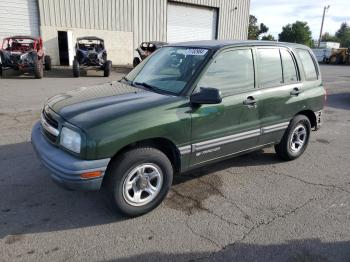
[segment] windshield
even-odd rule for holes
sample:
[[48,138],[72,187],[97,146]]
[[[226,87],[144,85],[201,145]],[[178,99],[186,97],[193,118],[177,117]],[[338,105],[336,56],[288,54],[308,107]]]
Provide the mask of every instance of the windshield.
[[135,85],[142,85],[145,87],[151,87],[155,90],[173,94],[180,94],[201,66],[208,55],[208,49],[177,47],[163,47],[148,58],[125,77],[126,80]]

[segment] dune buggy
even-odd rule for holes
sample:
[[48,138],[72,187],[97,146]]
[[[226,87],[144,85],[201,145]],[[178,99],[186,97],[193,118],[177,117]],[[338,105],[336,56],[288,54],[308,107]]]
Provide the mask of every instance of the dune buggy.
[[75,50],[76,48],[76,54],[74,58],[73,65],[73,77],[80,77],[80,69],[85,69],[85,70],[89,69],[102,70],[105,77],[109,77],[111,70],[112,66],[112,62],[109,60],[107,60],[107,52],[104,44],[104,40],[100,38],[91,36],[77,38],[76,45]]
[[139,57],[134,57],[133,62],[133,67],[136,67],[139,63],[150,55],[158,49],[162,47],[168,43],[165,42],[155,41],[152,41],[148,42],[142,42],[138,48],[136,49],[137,53],[138,51]]
[[50,57],[45,54],[43,47],[43,42],[40,37],[22,36],[13,36],[4,39],[0,51],[0,75],[2,76],[3,71],[10,69],[22,71],[28,71],[34,73],[35,78],[43,78],[43,70],[51,70],[51,61]]

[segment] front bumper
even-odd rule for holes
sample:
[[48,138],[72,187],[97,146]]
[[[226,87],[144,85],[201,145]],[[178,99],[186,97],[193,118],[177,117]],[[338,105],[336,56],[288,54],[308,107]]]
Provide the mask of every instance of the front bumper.
[[[104,174],[107,168],[110,158],[95,160],[81,160],[58,148],[49,143],[43,136],[41,132],[41,127],[40,122],[37,122],[33,128],[31,136],[31,142],[38,156],[42,162],[51,172],[51,176],[54,181],[66,188],[76,190],[100,190]],[[93,179],[84,179],[79,176],[82,174],[95,171],[101,171],[103,176]]]

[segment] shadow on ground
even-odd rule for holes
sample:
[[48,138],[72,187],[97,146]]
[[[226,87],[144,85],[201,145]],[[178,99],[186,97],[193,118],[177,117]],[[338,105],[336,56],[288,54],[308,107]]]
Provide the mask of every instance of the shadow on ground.
[[339,261],[350,262],[350,241],[334,242],[323,242],[318,239],[307,239],[305,240],[297,240],[289,241],[284,244],[258,245],[252,244],[237,243],[226,247],[221,251],[212,253],[204,252],[192,252],[176,254],[169,254],[158,252],[142,254],[125,258],[119,258],[111,261],[125,262],[140,261],[177,261],[232,261],[236,262],[245,261],[274,262],[272,261],[285,262],[332,262]]
[[337,93],[335,94],[331,94],[327,95],[327,97],[326,106],[329,107],[346,110],[350,110],[350,93]]
[[[67,191],[53,183],[48,172],[37,159],[30,143],[5,145],[0,147],[0,165],[2,169],[0,177],[0,189],[1,193],[0,204],[0,238],[10,235],[19,235],[28,233],[57,231],[118,222],[127,219],[119,214],[108,205],[100,192],[87,192]],[[166,201],[168,207],[184,211],[195,208],[212,194],[219,194],[218,190],[222,184],[220,177],[211,174],[235,166],[258,165],[267,165],[278,162],[274,154],[267,154],[262,151],[235,158],[201,169],[196,170],[188,174],[175,176],[173,190],[179,189],[185,194],[191,195],[199,200],[189,207],[184,204],[181,196],[174,196]],[[207,183],[200,182],[204,176]]]

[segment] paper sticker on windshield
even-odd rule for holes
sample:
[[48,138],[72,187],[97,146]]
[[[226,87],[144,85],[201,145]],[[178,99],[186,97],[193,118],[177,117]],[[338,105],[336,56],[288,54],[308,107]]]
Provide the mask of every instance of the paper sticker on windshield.
[[181,49],[183,50],[179,50],[178,52],[185,55],[198,56],[203,56],[209,51],[206,49]]

